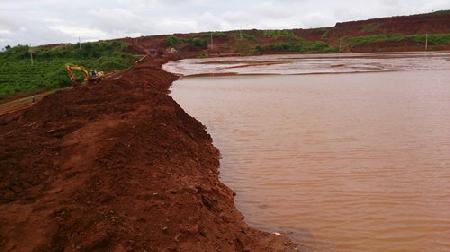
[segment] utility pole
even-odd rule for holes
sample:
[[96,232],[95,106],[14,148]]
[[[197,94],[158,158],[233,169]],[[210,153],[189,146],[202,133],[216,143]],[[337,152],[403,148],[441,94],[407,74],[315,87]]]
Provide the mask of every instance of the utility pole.
[[342,37],[340,37],[339,40],[339,53],[342,53]]
[[428,51],[428,33],[426,33],[425,49],[425,51]]
[[79,35],[79,47],[81,51],[81,39]]
[[211,49],[215,48],[214,47],[213,34],[211,31]]
[[240,39],[243,40],[243,33],[241,29],[240,32]]
[[30,50],[32,49],[29,50],[30,55],[31,65],[34,65],[33,54],[34,53]]

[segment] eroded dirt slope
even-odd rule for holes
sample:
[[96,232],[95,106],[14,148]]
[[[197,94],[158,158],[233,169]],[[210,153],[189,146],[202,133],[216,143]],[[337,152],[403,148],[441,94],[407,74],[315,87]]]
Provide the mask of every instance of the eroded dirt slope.
[[44,99],[38,104],[29,109],[0,117],[0,251],[286,251],[293,250],[294,246],[287,238],[264,233],[248,227],[233,204],[234,193],[218,181],[219,151],[213,147],[211,138],[203,125],[187,114],[168,96],[168,89],[175,76],[160,69],[161,61],[143,61],[131,69],[98,84],[61,91]]

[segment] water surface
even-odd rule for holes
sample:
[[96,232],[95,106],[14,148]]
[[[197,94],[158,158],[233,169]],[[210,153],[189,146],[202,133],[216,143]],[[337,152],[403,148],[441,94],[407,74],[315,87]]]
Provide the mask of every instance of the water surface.
[[450,63],[450,52],[415,52],[413,53],[393,53],[375,54],[371,53],[357,54],[304,54],[300,55],[296,54],[254,56],[242,57],[233,57],[206,59],[187,59],[174,62],[170,62],[164,65],[164,69],[168,71],[186,76],[193,76],[201,74],[238,74],[242,75],[261,74],[310,74],[333,73],[349,73],[372,72],[416,70],[448,70]]
[[206,125],[222,155],[221,166],[221,180],[237,193],[236,203],[250,225],[269,231],[288,232],[294,240],[313,250],[322,251],[450,251],[450,69],[441,64],[439,70],[418,69],[414,71],[377,72],[353,74],[256,76],[242,76],[211,78],[187,78],[174,83],[171,96],[190,114]]

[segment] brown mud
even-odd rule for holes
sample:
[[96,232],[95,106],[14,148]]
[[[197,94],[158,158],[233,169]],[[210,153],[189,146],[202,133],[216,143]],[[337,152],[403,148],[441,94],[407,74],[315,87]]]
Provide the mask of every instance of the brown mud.
[[212,140],[204,125],[184,112],[180,106],[169,96],[169,86],[178,77],[160,69],[163,60],[146,59],[113,78],[106,79],[95,85],[82,86],[60,91],[44,98],[33,107],[0,117],[0,251],[288,251],[296,249],[287,237],[261,232],[246,225],[241,214],[234,206],[234,193],[218,180],[219,152],[212,144]]

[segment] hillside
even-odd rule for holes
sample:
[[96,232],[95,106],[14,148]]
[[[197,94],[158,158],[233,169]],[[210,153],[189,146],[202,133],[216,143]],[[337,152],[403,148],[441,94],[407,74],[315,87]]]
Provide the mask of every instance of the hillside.
[[[220,54],[235,53],[243,55],[250,55],[266,53],[283,53],[287,52],[300,53],[354,52],[364,52],[421,51],[425,50],[426,34],[430,35],[428,39],[428,50],[450,50],[450,11],[439,11],[431,13],[416,15],[373,19],[338,23],[333,27],[325,27],[309,29],[263,30],[250,30],[187,34],[176,34],[172,36],[146,36],[135,38],[125,38],[119,40],[128,44],[132,50],[142,53],[151,49],[162,50],[168,47],[174,47],[185,55],[190,56],[198,55],[203,56],[214,56]],[[213,48],[207,46],[211,44],[211,36],[213,40]]]
[[[145,36],[134,38],[124,38],[93,43],[87,43],[72,45],[49,45],[34,47],[23,46],[9,47],[4,51],[0,53],[0,100],[9,97],[24,93],[28,94],[69,85],[69,81],[63,67],[68,62],[82,65],[89,68],[105,71],[125,68],[131,65],[136,58],[134,54],[149,54],[155,57],[175,57],[179,58],[224,56],[233,55],[254,55],[276,53],[326,53],[349,52],[393,52],[424,51],[427,46],[428,51],[450,50],[450,11],[439,11],[432,13],[408,16],[364,20],[338,23],[333,27],[325,27],[309,29],[261,30],[239,30],[223,32],[209,32],[185,34]],[[176,49],[177,53],[173,54],[166,51],[170,48]],[[29,60],[32,52],[34,59],[33,64]]]
[[103,71],[108,71],[116,69],[123,69],[129,67],[134,61],[134,56],[126,51],[127,47],[124,43],[111,41],[102,41],[93,43],[85,43],[81,45],[59,45],[32,47],[25,45],[20,45],[13,47],[6,47],[4,52],[0,53],[0,99],[13,95],[22,94],[31,94],[42,91],[65,86],[70,85],[70,81],[64,68],[65,64],[70,63],[80,65],[90,69],[99,69]]
[[[261,232],[247,225],[234,203],[235,193],[219,180],[219,151],[214,146],[205,126],[185,112],[170,96],[170,86],[178,77],[161,69],[166,61],[189,57],[223,56],[232,54],[253,55],[268,53],[323,53],[343,51],[391,51],[424,50],[425,33],[429,33],[429,50],[450,50],[450,12],[439,12],[430,14],[342,23],[330,28],[279,30],[255,30],[139,37],[72,45],[50,45],[31,48],[27,46],[8,47],[0,56],[0,99],[11,96],[69,85],[63,65],[68,62],[99,70],[126,69],[106,77],[93,85],[76,85],[45,97],[28,108],[0,116],[0,251],[296,251],[304,251],[283,234]],[[151,55],[135,62],[137,54]],[[175,48],[177,52],[168,52],[167,48]],[[397,28],[388,27],[395,21]]]

